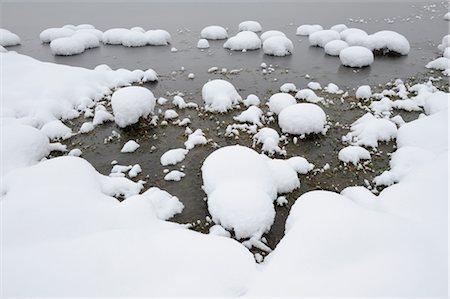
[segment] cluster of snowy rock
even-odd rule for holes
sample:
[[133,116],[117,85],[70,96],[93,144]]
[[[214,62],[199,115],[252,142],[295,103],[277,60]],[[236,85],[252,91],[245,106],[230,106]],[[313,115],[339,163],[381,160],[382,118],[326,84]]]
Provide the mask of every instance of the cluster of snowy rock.
[[371,65],[374,60],[374,56],[373,52],[382,54],[393,53],[397,55],[407,55],[410,50],[410,46],[408,40],[402,35],[396,32],[385,30],[370,34],[361,29],[355,28],[349,28],[344,24],[338,24],[324,30],[322,26],[318,25],[302,25],[297,28],[297,35],[309,36],[309,41],[311,45],[323,48],[326,54],[333,56],[339,56],[342,64],[351,67],[362,67]]
[[136,47],[150,45],[169,45],[171,38],[170,34],[164,30],[152,30],[146,31],[140,27],[134,27],[130,29],[120,28],[110,29],[104,32],[96,29],[93,25],[87,24],[76,25],[68,25],[58,28],[50,28],[43,30],[40,34],[40,38],[43,43],[50,43],[51,52],[55,55],[61,55],[65,56],[83,53],[87,49],[99,47],[100,43],[117,45],[118,44],[128,47]]
[[438,49],[442,54],[442,56],[430,62],[426,65],[427,68],[432,69],[438,70],[442,71],[443,75],[450,76],[450,34],[443,36],[441,43],[438,45]]

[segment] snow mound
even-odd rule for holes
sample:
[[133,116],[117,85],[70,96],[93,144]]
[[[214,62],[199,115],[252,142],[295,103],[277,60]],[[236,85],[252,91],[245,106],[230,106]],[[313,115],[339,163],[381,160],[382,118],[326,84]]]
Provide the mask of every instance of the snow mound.
[[330,30],[334,30],[340,33],[341,32],[349,28],[344,24],[335,24],[337,25],[332,25],[334,26],[330,27]]
[[368,146],[374,148],[378,147],[378,141],[389,141],[397,137],[397,128],[395,124],[387,119],[383,119],[377,118],[370,113],[367,113],[354,122],[351,126],[351,131],[345,136],[341,139],[345,142],[349,142],[353,145],[364,146]]
[[143,33],[143,30],[120,28],[113,28],[104,32],[102,38],[102,42],[105,44],[118,45],[122,45],[128,47],[139,47],[148,45],[155,46],[165,46],[171,43],[171,36],[167,31],[159,29],[155,30],[149,30]]
[[207,140],[204,133],[201,129],[197,129],[192,133],[188,135],[188,139],[184,144],[187,150],[193,149],[194,147],[198,145],[202,145],[207,144],[208,141]]
[[72,37],[61,37],[63,38],[58,38],[53,40],[50,44],[51,51],[53,55],[69,56],[83,53],[85,51],[85,47],[84,43],[80,40]]
[[59,139],[61,138],[66,139],[71,136],[72,131],[71,130],[71,129],[64,124],[59,120],[54,120],[47,123],[42,126],[41,130],[48,138],[52,140],[55,139]]
[[291,83],[285,83],[280,87],[280,91],[284,93],[295,92],[297,91],[297,86],[296,88],[295,84]]
[[284,36],[278,35],[277,36],[273,36],[266,39],[263,43],[263,50],[265,54],[275,56],[284,56],[291,55],[292,53],[293,48],[293,44],[291,40]]
[[75,30],[67,28],[61,27],[63,28],[50,28],[43,30],[40,34],[40,38],[41,42],[45,43],[49,43],[54,40],[60,38],[73,36],[71,35],[75,34]]
[[246,107],[251,106],[259,106],[260,104],[260,100],[256,95],[252,94],[249,94],[246,99],[243,100],[243,103]]
[[450,69],[450,59],[445,57],[440,57],[426,64],[426,68],[440,70],[446,70]]
[[331,56],[339,56],[340,52],[344,49],[348,47],[349,47],[348,43],[344,41],[340,40],[335,40],[328,42],[324,47],[324,49],[325,53]]
[[359,68],[371,65],[374,60],[374,56],[372,52],[368,49],[364,47],[358,46],[352,46],[346,48],[341,51],[339,57],[341,62],[344,66],[353,67],[357,67]]
[[169,173],[164,176],[164,180],[169,181],[180,181],[184,176],[185,178],[185,173],[182,172],[177,170],[172,170],[174,171],[170,171]]
[[197,44],[197,48],[201,49],[205,49],[210,47],[209,43],[207,39],[200,39]]
[[407,55],[410,50],[410,45],[408,40],[402,35],[394,31],[384,30],[386,31],[380,31],[375,33],[368,36],[367,42],[365,46],[373,51],[380,51],[384,54],[392,52],[402,55]]
[[262,33],[260,37],[263,43],[267,39],[274,36],[282,36],[286,37],[286,36],[283,32],[276,30],[270,30],[268,31],[264,31],[266,32]]
[[371,158],[369,151],[359,146],[347,146],[339,151],[338,156],[339,160],[346,163],[352,163],[356,166],[358,164],[360,160],[370,160]]
[[340,32],[340,35],[341,39],[345,41],[350,35],[357,35],[366,36],[368,35],[367,32],[361,29],[355,28],[348,28]]
[[[96,35],[89,32],[81,32],[77,31],[77,32],[69,38],[74,39],[76,39],[82,43],[84,45],[85,49],[89,49],[99,47],[100,43],[100,40]],[[50,46],[51,48],[51,44],[52,44],[51,42]]]
[[0,28],[0,46],[4,47],[20,45],[21,41],[19,36],[13,33],[6,29]]
[[296,100],[295,99],[292,95],[285,93],[276,93],[270,97],[267,103],[268,106],[270,111],[278,115],[284,109],[289,106],[296,104]]
[[280,137],[277,131],[271,128],[266,127],[259,130],[258,133],[253,136],[253,139],[256,144],[262,144],[262,151],[267,153],[271,155],[275,153],[280,153],[282,152],[278,145],[279,143]]
[[263,116],[263,111],[259,108],[255,106],[250,106],[248,109],[242,112],[237,116],[233,117],[234,120],[241,122],[246,122],[258,125],[258,126],[262,126],[261,119]]
[[307,24],[299,26],[296,30],[296,35],[307,36],[308,36],[315,32],[323,30],[323,27],[320,25],[312,25]]
[[313,46],[324,47],[325,45],[331,41],[336,40],[340,40],[341,38],[340,33],[334,30],[321,30],[313,33],[309,35],[309,41],[312,47]]
[[437,113],[441,111],[445,111],[448,109],[450,100],[450,95],[449,93],[445,93],[441,91],[437,91],[431,95],[426,98],[423,107],[426,114],[429,115]]
[[368,85],[362,85],[361,87],[360,85],[356,91],[355,95],[357,99],[368,99],[373,96],[372,95],[371,87]]
[[165,166],[170,165],[174,165],[184,160],[189,150],[181,148],[176,148],[178,149],[173,149],[169,150],[162,155],[160,159],[161,165]]
[[118,126],[123,128],[127,126],[138,122],[139,118],[146,117],[153,112],[156,102],[156,100],[151,91],[146,88],[137,86],[131,86],[122,88],[114,92],[111,98],[111,103],[113,111],[115,117],[115,121]]
[[224,43],[223,47],[232,50],[240,51],[245,50],[256,50],[261,48],[261,41],[257,34],[251,31],[241,31],[236,35],[230,38]]
[[283,132],[296,135],[302,135],[316,133],[325,133],[326,131],[325,124],[326,126],[326,115],[322,108],[317,105],[309,103],[301,103],[293,105],[287,107],[280,112],[278,121],[280,127]]
[[323,101],[323,98],[316,95],[316,94],[313,90],[309,89],[302,89],[297,92],[295,96],[296,99],[304,100],[311,103],[317,103]]
[[129,141],[125,143],[121,150],[121,153],[131,153],[136,151],[140,146],[137,142],[133,140],[129,140]]
[[154,30],[149,30],[145,33],[145,37],[146,35],[148,45],[155,46],[165,46],[171,43],[171,36],[169,32],[165,30],[160,29],[156,29]]
[[230,109],[235,105],[242,101],[241,96],[237,92],[235,88],[232,84],[227,81],[218,79],[205,83],[202,89],[202,97],[205,103],[205,108],[210,111],[219,112],[225,112]]
[[216,40],[227,39],[228,35],[226,29],[220,26],[214,26],[208,26],[202,29],[201,34],[200,34],[203,39]]
[[258,22],[254,21],[243,21],[245,22],[241,22],[238,27],[239,31],[245,31],[258,32],[262,31],[262,27]]

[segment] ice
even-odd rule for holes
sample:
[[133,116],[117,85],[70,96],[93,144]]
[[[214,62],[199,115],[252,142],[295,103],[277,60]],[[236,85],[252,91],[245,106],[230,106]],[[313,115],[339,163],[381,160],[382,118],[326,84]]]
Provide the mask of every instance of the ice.
[[304,89],[300,90],[296,93],[295,98],[307,101],[307,102],[316,103],[323,101],[323,98],[316,95],[314,91],[310,89]]
[[262,120],[263,115],[263,111],[259,108],[255,106],[250,106],[248,109],[242,112],[237,116],[233,117],[234,120],[241,122],[246,122],[258,125],[258,126],[262,126],[261,120]]
[[167,151],[162,155],[160,159],[161,165],[165,166],[170,165],[174,165],[184,160],[186,155],[189,151],[186,149],[180,148],[176,148],[178,149],[172,149]]
[[210,47],[209,43],[207,39],[200,39],[197,44],[197,48],[201,49],[205,49]]
[[245,50],[256,50],[261,48],[261,41],[257,34],[251,31],[241,31],[236,35],[232,37],[231,37],[224,43],[223,47],[232,50],[240,51]]
[[291,40],[284,36],[278,35],[277,36],[273,36],[266,39],[263,43],[263,50],[265,54],[275,56],[284,56],[291,55],[292,53],[293,48],[293,44]]
[[225,112],[228,110],[232,109],[232,107],[242,101],[241,96],[237,92],[235,88],[232,84],[227,81],[218,79],[205,83],[202,89],[202,97],[205,103],[205,108],[210,111],[217,112]]
[[207,140],[204,133],[201,129],[197,129],[192,133],[188,135],[188,139],[184,144],[187,150],[191,150],[192,149],[196,146],[198,145],[202,145],[207,144],[208,141]]
[[185,173],[182,172],[177,170],[173,170],[164,176],[164,180],[169,181],[180,181],[184,176],[185,178]]
[[201,34],[200,34],[202,38],[212,40],[216,40],[227,39],[228,35],[226,29],[220,26],[212,25],[214,26],[208,26],[202,29]]
[[364,47],[358,46],[352,46],[346,48],[341,51],[339,57],[341,62],[344,66],[361,68],[362,67],[368,66],[372,64],[374,60],[374,56],[372,52],[368,49]]
[[371,158],[369,151],[360,146],[347,146],[339,151],[338,156],[339,160],[346,163],[352,163],[356,166],[358,164],[360,160],[370,160]]
[[381,31],[375,33],[368,36],[367,41],[364,45],[365,46],[373,51],[382,51],[383,53],[390,52],[394,52],[401,55],[407,55],[410,50],[410,45],[408,40],[402,35],[394,31],[385,30]]
[[296,100],[295,99],[292,95],[285,93],[276,93],[270,97],[267,103],[268,106],[270,111],[278,115],[284,109],[289,106],[296,104]]
[[313,25],[305,24],[307,25],[302,25],[297,28],[296,31],[296,35],[308,36],[315,32],[323,30],[323,27],[320,25]]
[[61,37],[63,38],[58,38],[53,40],[50,44],[50,47],[53,55],[69,56],[72,55],[80,54],[84,52],[86,48],[85,47],[84,42],[76,38],[70,37]]
[[285,83],[280,87],[280,91],[284,93],[295,92],[297,91],[297,86],[296,88],[295,84],[291,83]]
[[333,40],[324,45],[324,52],[329,55],[332,56],[339,56],[339,55],[341,51],[349,46],[347,42],[340,40]]
[[262,42],[264,43],[265,40],[271,37],[276,36],[286,36],[283,32],[276,30],[270,30],[268,31],[264,31],[266,32],[262,33],[260,37]]
[[140,146],[137,142],[133,140],[129,140],[129,141],[125,143],[121,150],[121,153],[131,153],[136,151]]
[[251,106],[259,106],[260,104],[260,100],[256,95],[252,94],[249,94],[246,99],[243,100],[243,103],[246,107]]
[[258,22],[254,21],[243,21],[245,22],[241,22],[238,27],[239,31],[247,31],[258,32],[262,31],[262,27],[261,26]]
[[351,126],[351,131],[347,135],[343,137],[343,141],[349,142],[353,145],[366,146],[374,148],[378,147],[378,141],[388,141],[397,138],[397,129],[396,125],[392,122],[386,119],[381,119],[376,117],[370,113],[367,113],[354,122]]
[[372,97],[372,93],[371,88],[369,85],[362,85],[361,87],[360,85],[356,91],[355,95],[357,99],[368,99]]
[[129,125],[136,123],[142,117],[146,117],[153,112],[156,102],[155,98],[150,90],[146,88],[137,86],[131,86],[122,88],[114,92],[111,98],[111,103],[116,123],[118,126],[123,128]]
[[321,30],[313,33],[309,35],[309,41],[312,47],[313,46],[324,47],[325,45],[331,41],[336,40],[340,40],[341,38],[340,33],[334,30]]
[[307,103],[301,103],[293,105],[287,107],[280,112],[278,122],[280,127],[283,132],[296,135],[300,135],[316,133],[325,133],[326,131],[325,124],[326,126],[326,115],[322,108],[315,104]]
[[4,47],[20,45],[21,43],[20,37],[17,35],[6,29],[0,28],[0,46]]

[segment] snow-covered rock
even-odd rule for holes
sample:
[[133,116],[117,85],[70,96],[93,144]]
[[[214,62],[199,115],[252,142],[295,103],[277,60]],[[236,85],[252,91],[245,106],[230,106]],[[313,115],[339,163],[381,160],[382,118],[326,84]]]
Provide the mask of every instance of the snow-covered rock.
[[292,92],[296,92],[297,90],[297,86],[296,88],[295,84],[291,83],[285,83],[280,87],[280,91],[286,93]]
[[20,45],[21,41],[19,36],[6,29],[0,28],[0,46],[4,47]]
[[362,85],[361,87],[360,85],[356,91],[355,95],[357,99],[370,99],[368,98],[372,97],[372,91],[370,86],[368,85]]
[[261,48],[261,41],[257,34],[251,31],[241,31],[236,35],[232,37],[231,37],[224,43],[223,47],[232,50],[240,51],[245,50],[256,50]]
[[61,37],[63,38],[58,38],[51,41],[50,46],[53,55],[57,55],[68,56],[82,53],[85,51],[85,47],[84,43],[80,40],[72,37]]
[[344,66],[355,67],[359,68],[371,65],[374,60],[374,56],[372,52],[367,48],[359,46],[352,46],[344,49],[340,52],[339,57],[341,62]]
[[330,27],[330,30],[334,30],[340,33],[341,32],[349,28],[344,24],[335,24],[337,25],[332,25],[334,26]]
[[364,46],[374,51],[380,51],[384,54],[386,53],[393,52],[402,55],[407,55],[410,50],[410,46],[409,42],[406,37],[394,31],[385,30],[381,31],[375,33],[368,36],[367,41]]
[[225,112],[230,109],[235,105],[242,101],[241,96],[237,92],[235,88],[232,84],[227,81],[218,79],[205,83],[202,89],[202,97],[205,103],[206,110],[217,112]]
[[364,148],[360,146],[347,146],[339,151],[338,156],[339,160],[346,163],[352,163],[356,166],[358,164],[360,160],[370,160],[371,158],[370,152]]
[[440,70],[446,70],[450,69],[450,59],[445,57],[440,57],[426,64],[426,68]]
[[333,40],[324,45],[324,49],[325,53],[331,56],[339,56],[339,55],[341,51],[349,46],[347,43],[347,42],[340,40]]
[[122,153],[131,153],[136,151],[140,146],[137,142],[133,140],[129,140],[129,141],[125,143],[121,150]]
[[307,36],[308,36],[315,32],[323,30],[323,27],[320,25],[312,25],[307,24],[299,26],[296,30],[296,35]]
[[207,144],[208,140],[206,138],[204,133],[201,129],[197,129],[192,133],[188,135],[188,139],[184,144],[187,150],[191,150],[192,149],[196,146],[198,145],[202,145]]
[[254,21],[243,21],[245,22],[241,22],[238,27],[239,31],[247,31],[258,32],[262,31],[262,27],[258,22]]
[[284,109],[289,106],[296,104],[296,102],[295,98],[291,95],[287,93],[276,93],[270,97],[267,103],[268,106],[270,111],[278,115]]
[[293,48],[293,44],[291,40],[284,36],[278,35],[267,38],[263,43],[263,50],[265,54],[269,55],[278,56],[282,56],[291,55],[292,53]]
[[153,30],[149,30],[145,32],[145,35],[147,39],[147,43],[152,46],[165,46],[170,44],[171,42],[171,36],[169,32],[165,30],[160,29],[157,29]]
[[210,47],[209,43],[207,39],[200,39],[197,44],[197,48],[202,49],[206,49]]
[[259,106],[260,104],[260,100],[257,96],[253,94],[249,94],[246,99],[243,100],[243,103],[246,107],[251,106]]
[[43,30],[40,34],[40,38],[41,42],[45,43],[49,43],[54,40],[60,38],[65,37],[69,37],[75,34],[75,30],[67,28],[61,27],[63,28],[50,28]]
[[278,118],[278,122],[280,127],[283,132],[296,135],[302,135],[316,133],[325,133],[326,131],[325,124],[326,126],[326,115],[322,108],[317,105],[309,103],[302,103],[293,105],[287,107],[281,111]]
[[170,165],[174,165],[184,160],[186,156],[189,151],[186,149],[180,148],[176,148],[178,149],[172,149],[167,151],[162,155],[160,159],[161,165],[165,166]]
[[281,153],[281,150],[278,144],[279,144],[280,137],[277,131],[271,128],[266,127],[259,130],[258,133],[253,136],[253,139],[256,144],[262,144],[262,151],[267,153],[271,155],[275,153]]
[[255,106],[250,106],[248,109],[242,112],[237,116],[233,117],[233,119],[239,122],[246,122],[258,125],[258,126],[262,126],[262,124],[261,119],[263,115],[263,111],[259,108]]
[[177,170],[172,170],[174,171],[171,171],[164,176],[164,180],[169,181],[180,181],[186,174],[182,172]]
[[309,35],[309,41],[312,47],[313,46],[324,47],[325,45],[331,41],[336,40],[340,40],[341,38],[340,33],[334,30],[321,30],[313,33]]
[[122,128],[135,123],[142,117],[146,117],[153,112],[156,102],[155,98],[150,90],[146,88],[137,86],[131,86],[122,88],[114,92],[111,98],[111,102],[116,124]]
[[268,31],[264,31],[266,32],[262,33],[260,37],[262,42],[264,43],[265,40],[271,37],[276,36],[282,36],[286,37],[286,36],[283,32],[276,30],[270,30]]
[[219,40],[228,38],[228,35],[226,29],[220,26],[212,25],[214,26],[208,26],[202,29],[201,34],[200,34],[203,39],[215,40]]
[[313,90],[309,89],[302,89],[297,92],[295,96],[296,99],[304,100],[311,103],[317,103],[323,101],[323,98],[316,95],[316,94]]

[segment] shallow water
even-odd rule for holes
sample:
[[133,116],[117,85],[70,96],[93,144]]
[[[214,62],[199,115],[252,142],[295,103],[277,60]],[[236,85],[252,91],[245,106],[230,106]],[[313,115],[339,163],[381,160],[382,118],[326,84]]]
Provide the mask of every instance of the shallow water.
[[[345,90],[365,84],[375,85],[397,78],[409,78],[425,71],[424,65],[437,56],[436,45],[448,31],[448,22],[443,21],[444,3],[426,9],[419,3],[296,3],[213,3],[165,3],[101,4],[97,3],[65,4],[50,3],[32,4],[2,4],[1,25],[22,37],[23,45],[10,48],[41,60],[90,68],[105,63],[114,68],[141,69],[154,68],[160,76],[159,83],[145,84],[156,96],[164,96],[171,99],[166,92],[183,91],[185,100],[202,104],[201,88],[208,79],[223,78],[233,83],[244,98],[251,93],[258,95],[264,103],[283,83],[291,82],[304,89],[309,81],[319,81],[324,87],[331,81]],[[91,133],[73,137],[65,142],[71,148],[81,148],[83,157],[93,164],[98,171],[106,175],[110,173],[112,160],[116,160],[122,165],[140,164],[144,172],[136,178],[148,181],[145,187],[158,186],[179,197],[186,207],[183,212],[172,219],[181,223],[195,223],[195,230],[207,231],[209,224],[205,219],[208,213],[201,186],[202,181],[200,168],[203,160],[215,149],[213,142],[221,146],[234,144],[253,145],[248,134],[242,133],[239,139],[224,137],[223,133],[239,110],[222,115],[210,114],[199,116],[196,110],[177,110],[181,119],[190,115],[192,129],[202,128],[212,143],[192,149],[184,161],[177,166],[185,165],[186,177],[179,182],[164,182],[164,168],[159,162],[160,156],[169,149],[184,146],[184,128],[172,125],[154,127],[143,121],[133,127],[121,129],[111,122],[100,126]],[[333,99],[335,104],[324,108],[332,124],[339,122],[347,127],[333,126],[325,136],[312,137],[286,145],[287,157],[302,155],[319,168],[328,163],[332,168],[328,171],[300,176],[301,188],[288,195],[289,205],[278,208],[275,224],[266,236],[270,247],[274,247],[283,235],[285,221],[290,207],[298,196],[307,191],[318,189],[340,191],[347,186],[364,184],[365,179],[370,180],[388,168],[389,155],[395,143],[382,144],[366,169],[358,171],[353,167],[343,167],[337,158],[337,152],[342,148],[341,137],[347,133],[348,125],[364,114],[364,110],[351,108],[352,97],[341,103],[338,97],[323,93],[319,95]],[[326,56],[322,49],[309,46],[307,38],[295,35],[296,26],[307,23],[317,23],[327,27],[340,23],[372,32],[387,29],[398,31],[409,39],[412,49],[407,57],[377,57],[372,67],[356,70],[341,66],[338,58]],[[99,48],[88,50],[84,54],[68,57],[53,57],[47,44],[42,46],[38,37],[40,32],[47,27],[89,23],[102,30],[111,28],[140,26],[146,29],[167,29],[172,35],[172,45],[167,47],[126,48],[121,46],[103,45]],[[228,27],[231,35],[236,33],[238,23],[247,19],[259,20],[265,30],[275,29],[283,31],[294,43],[295,48],[292,56],[280,58],[265,56],[262,51],[232,52],[222,48],[223,41],[210,41],[211,48],[203,52],[195,47],[201,30],[204,26],[216,24]],[[135,153],[121,154],[120,149],[129,139],[135,139],[141,146]],[[210,74],[206,71],[211,67],[243,70],[235,75]],[[275,66],[275,72],[263,76],[260,66],[262,61]],[[113,130],[120,133],[121,139],[103,143]],[[77,119],[68,122],[76,131],[85,119]],[[401,113],[405,118],[414,119],[418,114]],[[191,71],[197,75],[193,81],[186,77]],[[356,17],[365,21],[353,23],[348,20]],[[176,47],[179,52],[171,53],[170,47]],[[171,109],[170,103],[161,109]],[[386,17],[395,22],[388,24]],[[312,79],[305,79],[307,73]],[[270,125],[277,129],[275,122]],[[172,170],[178,167],[166,167]]]

